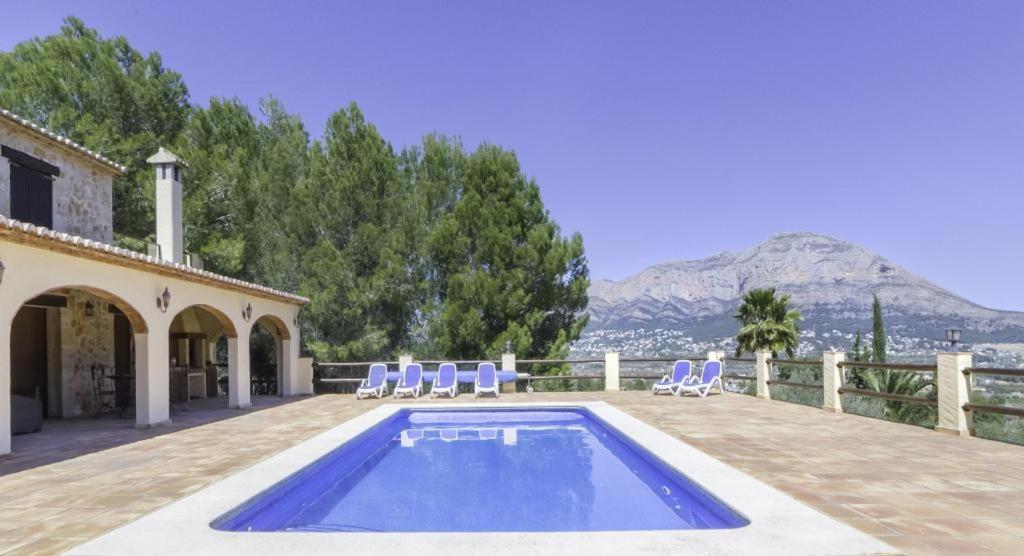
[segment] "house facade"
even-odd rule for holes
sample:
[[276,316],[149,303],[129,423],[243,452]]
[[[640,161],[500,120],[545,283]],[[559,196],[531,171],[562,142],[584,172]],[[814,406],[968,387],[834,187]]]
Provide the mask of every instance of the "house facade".
[[10,395],[0,395],[0,453],[11,452],[11,433],[33,432],[42,418],[71,418],[115,410],[134,410],[136,426],[151,427],[170,421],[172,404],[222,395],[228,407],[244,408],[251,404],[249,344],[254,327],[262,327],[271,336],[277,360],[271,382],[277,395],[312,394],[311,361],[299,359],[298,314],[306,298],[207,272],[192,258],[189,265],[183,252],[181,183],[187,171],[186,163],[163,148],[151,158],[157,195],[157,245],[146,254],[113,247],[112,183],[124,168],[100,155],[0,109],[0,347],[0,391]]

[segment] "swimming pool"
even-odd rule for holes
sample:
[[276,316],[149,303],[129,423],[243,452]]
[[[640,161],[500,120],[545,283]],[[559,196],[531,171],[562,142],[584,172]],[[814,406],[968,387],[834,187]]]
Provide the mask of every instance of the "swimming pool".
[[[186,497],[170,503],[141,518],[67,551],[75,555],[181,554],[219,556],[226,554],[273,555],[296,553],[332,556],[340,553],[389,555],[394,553],[519,555],[524,554],[672,554],[685,553],[751,555],[874,554],[895,552],[890,546],[819,512],[666,433],[684,431],[685,436],[728,435],[729,423],[698,421],[655,428],[606,402],[592,401],[529,403],[479,400],[456,402],[421,399],[377,404],[360,402],[364,412]],[[517,419],[506,410],[556,414],[549,417],[573,428],[581,412],[598,426],[590,445],[605,451],[607,440],[600,431],[627,445],[677,495],[689,485],[721,506],[715,510],[693,510],[697,514],[727,510],[724,519],[739,516],[750,524],[721,528],[687,528],[687,518],[658,511],[671,528],[626,530],[627,522],[642,528],[634,511],[607,510],[607,494],[589,495],[583,474],[599,489],[606,483],[603,458],[586,473],[560,478],[558,484],[573,484],[573,491],[553,489],[542,475],[577,465],[555,458],[536,457],[545,473],[532,473],[520,500],[544,500],[539,510],[549,512],[552,500],[568,514],[559,525],[563,530],[545,530],[521,515],[509,498],[513,476],[500,467],[493,480],[493,499],[464,502],[464,507],[415,511],[426,520],[463,513],[463,520],[476,516],[491,530],[445,531],[420,530],[427,522],[405,516],[390,523],[397,530],[383,530],[380,511],[421,492],[427,481],[443,480],[436,475],[403,482],[404,464],[398,472],[381,474],[388,479],[358,495],[358,489],[339,488],[341,505],[357,496],[377,512],[376,531],[331,529],[325,533],[309,527],[278,528],[280,523],[263,530],[228,530],[258,512],[262,504],[273,508],[272,496],[299,497],[287,489],[337,456],[391,426],[407,421],[400,429],[423,430],[401,435],[385,454],[412,450],[434,441],[439,451],[425,450],[437,459],[447,450],[442,434],[453,444],[468,443],[489,444],[492,450],[513,453],[532,435],[509,423],[428,423],[446,413],[472,419],[494,419],[486,413]],[[462,498],[462,484],[475,473],[490,478],[494,462],[474,466],[459,462],[460,475],[449,495]],[[310,418],[324,419],[330,412],[317,412],[324,399],[297,402],[311,405]],[[294,512],[291,508],[282,515],[328,516],[330,512]],[[629,480],[650,492],[652,484],[634,474]],[[681,399],[665,397],[647,403],[683,403]],[[619,528],[615,530],[586,530],[584,525]],[[521,524],[532,522],[538,529],[524,532]],[[590,507],[588,519],[579,519],[585,505]],[[564,524],[575,522],[581,528],[571,531]],[[262,516],[273,521],[276,509]],[[534,422],[530,427],[541,430],[545,425]],[[483,411],[468,416],[466,408]],[[576,447],[587,444],[579,435]],[[346,517],[338,523],[354,524]]]
[[467,532],[606,531],[738,528],[749,523],[746,519],[581,407],[514,409],[404,409],[213,523],[214,528],[227,531],[406,532]]

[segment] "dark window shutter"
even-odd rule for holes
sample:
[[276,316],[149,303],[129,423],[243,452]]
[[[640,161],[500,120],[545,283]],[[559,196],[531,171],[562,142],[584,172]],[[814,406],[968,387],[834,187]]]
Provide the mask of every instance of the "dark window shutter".
[[39,226],[44,226],[52,229],[53,221],[53,184],[50,176],[30,169],[15,163],[10,163],[10,178],[11,218]]
[[32,172],[33,176],[32,185],[32,207],[33,223],[42,226],[53,229],[52,177],[36,172]]

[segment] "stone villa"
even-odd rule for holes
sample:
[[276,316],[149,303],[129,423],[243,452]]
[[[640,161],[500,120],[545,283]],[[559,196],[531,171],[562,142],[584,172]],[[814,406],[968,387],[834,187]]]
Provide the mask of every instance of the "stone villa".
[[250,404],[250,333],[258,323],[276,340],[276,393],[285,396],[312,393],[312,361],[299,358],[298,313],[306,298],[203,271],[199,259],[183,252],[182,185],[187,164],[163,147],[147,161],[154,166],[157,214],[156,243],[147,255],[113,246],[112,183],[125,167],[0,108],[0,346],[9,351],[0,355],[0,390],[11,393],[0,397],[0,454],[11,452],[11,434],[37,431],[44,418],[71,418],[106,411],[134,414],[137,427],[154,427],[171,420],[171,404],[224,393],[228,407],[243,408]]

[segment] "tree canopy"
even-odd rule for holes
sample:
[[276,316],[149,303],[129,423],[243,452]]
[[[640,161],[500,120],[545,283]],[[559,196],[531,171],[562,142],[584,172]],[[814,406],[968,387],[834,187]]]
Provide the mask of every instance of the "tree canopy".
[[182,76],[164,67],[158,53],[138,53],[124,37],[105,38],[78,19],[69,16],[58,34],[19,43],[9,52],[0,52],[0,105],[130,167],[114,185],[114,226],[118,240],[129,247],[154,234],[153,177],[145,159],[163,145],[190,163],[183,180],[186,251],[201,254],[209,270],[303,294],[312,300],[301,316],[305,347],[323,360],[393,357],[399,350],[440,357],[495,357],[508,341],[522,355],[564,357],[584,325],[589,279],[581,236],[565,237],[544,207],[538,184],[524,173],[514,152],[488,143],[468,152],[456,138],[429,134],[418,144],[396,151],[353,102],[329,116],[322,138],[312,139],[301,120],[272,97],[261,102],[257,114],[237,99],[212,98],[207,106],[192,105]]

